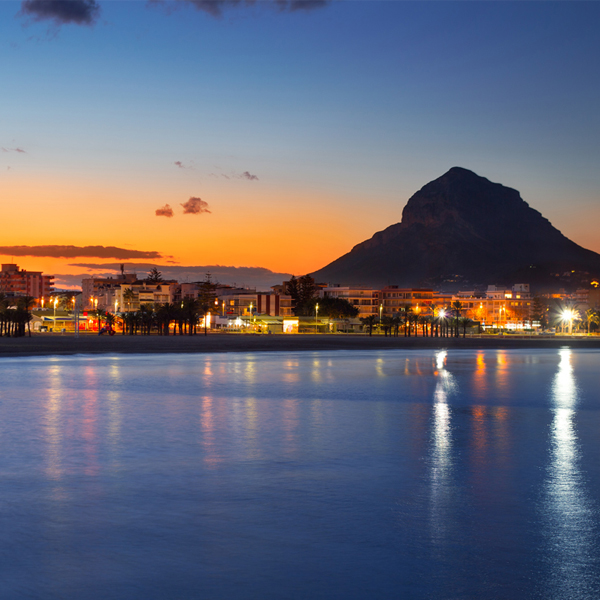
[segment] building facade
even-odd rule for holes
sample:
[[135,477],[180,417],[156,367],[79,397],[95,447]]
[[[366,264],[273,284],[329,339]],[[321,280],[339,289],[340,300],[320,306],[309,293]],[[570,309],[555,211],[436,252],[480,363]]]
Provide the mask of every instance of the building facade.
[[50,295],[54,292],[53,282],[54,276],[43,275],[42,272],[27,271],[19,268],[17,264],[2,264],[0,274],[0,292],[10,297],[26,296],[30,296],[39,300]]

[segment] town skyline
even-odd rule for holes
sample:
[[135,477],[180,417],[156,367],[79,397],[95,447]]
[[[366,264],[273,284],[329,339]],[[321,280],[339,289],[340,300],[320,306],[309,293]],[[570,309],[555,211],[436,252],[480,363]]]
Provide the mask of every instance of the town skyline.
[[[280,10],[269,3],[232,8],[225,3],[221,17],[183,2],[177,11],[143,3],[73,2],[94,10],[78,21],[57,13],[41,13],[34,3],[4,2],[0,8],[0,31],[4,46],[3,77],[9,91],[1,101],[6,122],[0,141],[0,181],[4,218],[2,263],[16,262],[21,268],[82,277],[101,270],[102,264],[130,261],[178,266],[215,265],[264,268],[279,273],[303,274],[320,269],[378,231],[400,221],[403,207],[412,194],[453,166],[462,166],[521,192],[522,198],[577,244],[600,253],[596,228],[600,216],[597,136],[600,124],[596,109],[600,88],[593,60],[600,46],[593,28],[600,9],[593,4],[511,5],[436,3],[327,2],[308,10]],[[53,257],[48,247],[74,246],[72,257]],[[16,246],[45,247],[37,257],[17,253]],[[121,256],[109,256],[106,246],[121,249]],[[83,253],[87,246],[97,247],[96,256]]]

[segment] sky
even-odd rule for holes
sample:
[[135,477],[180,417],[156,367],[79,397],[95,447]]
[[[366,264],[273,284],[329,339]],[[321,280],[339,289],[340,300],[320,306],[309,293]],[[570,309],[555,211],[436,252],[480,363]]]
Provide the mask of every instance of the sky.
[[321,268],[373,234],[401,220],[402,210],[411,194],[456,165],[520,191],[523,198],[578,244],[600,253],[600,71],[597,66],[600,55],[600,2],[421,2],[332,0],[230,1],[6,0],[0,2],[0,260],[51,274],[72,285],[81,274],[101,272],[103,263],[135,262],[161,265],[255,267],[299,275]]

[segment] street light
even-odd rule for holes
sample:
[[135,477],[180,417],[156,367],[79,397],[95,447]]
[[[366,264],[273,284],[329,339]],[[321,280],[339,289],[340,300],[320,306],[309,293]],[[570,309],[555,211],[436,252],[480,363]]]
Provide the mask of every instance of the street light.
[[316,314],[315,319],[315,334],[318,333],[318,311],[319,307],[318,302],[315,306],[315,310]]
[[382,311],[383,309],[383,305],[381,302],[379,309],[379,328],[381,332]]
[[58,301],[58,296],[56,296],[53,303],[54,307],[53,327],[53,334],[56,333],[56,309]]
[[[570,336],[571,334],[572,336],[572,330],[573,320],[578,317],[577,316],[577,312],[575,310],[571,309],[565,309],[562,314],[562,318],[563,322],[567,322],[569,326],[568,332]],[[564,325],[563,328],[564,330]]]

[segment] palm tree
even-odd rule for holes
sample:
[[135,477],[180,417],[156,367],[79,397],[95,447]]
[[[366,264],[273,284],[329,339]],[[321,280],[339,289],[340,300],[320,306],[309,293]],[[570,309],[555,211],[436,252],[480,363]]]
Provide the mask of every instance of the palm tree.
[[455,315],[455,337],[459,337],[459,321],[461,314],[462,309],[463,311],[463,304],[459,300],[455,300],[457,301],[452,302],[451,307]]
[[130,288],[126,288],[123,293],[123,298],[127,306],[128,310],[129,311],[131,307],[131,303],[135,300],[135,292]]
[[360,318],[361,323],[362,321],[363,327],[368,327],[369,332],[369,336],[372,336],[372,333],[374,325],[378,319],[377,315],[371,314],[366,317]]
[[8,310],[9,302],[8,298],[5,294],[0,292],[0,338],[5,334],[8,338],[8,325],[9,319]]
[[596,325],[600,325],[600,311],[597,309],[591,308],[586,311],[587,330],[588,336],[590,333],[590,326],[592,323]]
[[459,319],[463,329],[463,338],[467,337],[466,336],[466,329],[474,322],[468,317],[463,317]]
[[102,322],[102,318],[105,318],[107,313],[104,309],[100,308],[97,308],[93,311],[98,321],[98,331],[99,333],[102,325],[101,320]]
[[31,296],[26,295],[18,298],[17,303],[17,310],[22,314],[19,314],[19,320],[23,330],[19,333],[20,337],[25,335],[24,327],[26,323],[27,325],[29,337],[31,337],[31,329],[30,324],[32,319],[31,310],[35,304],[36,299]]
[[383,316],[381,320],[381,328],[382,326],[384,332],[384,336],[387,337],[389,332],[391,336],[391,332],[393,325],[393,320],[392,318],[387,316]]
[[410,335],[410,329],[412,322],[412,306],[406,305],[402,307],[401,306],[400,311],[401,317],[404,324],[404,336],[406,337]]
[[395,337],[398,337],[399,331],[399,329],[402,323],[402,319],[400,315],[397,313],[391,318],[391,321]]
[[425,337],[427,336],[427,327],[429,323],[429,318],[428,316],[423,314],[419,314],[417,320],[418,324],[421,325],[422,332],[422,336]]

